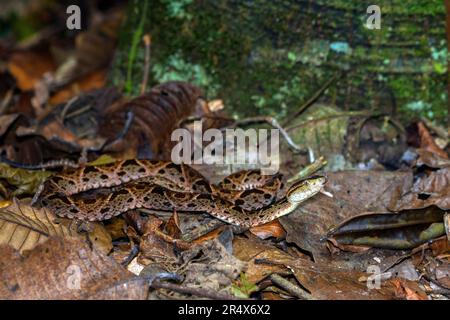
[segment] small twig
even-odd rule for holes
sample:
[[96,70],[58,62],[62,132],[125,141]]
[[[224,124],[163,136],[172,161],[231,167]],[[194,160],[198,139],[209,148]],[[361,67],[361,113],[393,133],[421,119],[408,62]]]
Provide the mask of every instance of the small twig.
[[444,216],[443,221],[444,219],[444,225],[448,242],[450,243],[450,213],[446,213]]
[[191,242],[196,239],[200,238],[201,236],[205,235],[214,230],[215,230],[223,225],[225,225],[225,223],[219,220],[214,219],[209,222],[205,224],[200,225],[199,227],[183,235],[182,234],[181,240],[185,241],[186,242]]
[[127,116],[125,123],[122,129],[117,135],[116,137],[109,142],[105,143],[105,144],[102,149],[105,150],[110,146],[116,142],[119,141],[125,137],[131,127],[132,124],[134,120],[134,114],[132,111],[128,111],[126,116]]
[[79,167],[79,164],[73,161],[67,159],[53,160],[50,161],[45,163],[35,164],[25,164],[11,160],[1,155],[0,156],[0,162],[4,163],[12,167],[17,168],[28,170],[38,170],[56,168],[58,167],[77,168]]
[[172,272],[167,272],[161,271],[163,272],[159,272],[156,274],[146,275],[140,276],[148,281],[149,286],[152,286],[153,282],[156,281],[166,281],[170,280],[176,282],[176,283],[180,283],[183,281],[183,277],[176,273]]
[[64,123],[66,115],[69,109],[79,98],[79,96],[75,96],[69,100],[65,105],[63,109],[60,114],[61,122]]
[[228,122],[232,123],[228,126],[219,129],[224,132],[227,129],[234,128],[247,125],[261,123],[266,123],[280,131],[283,137],[289,145],[290,149],[297,153],[307,153],[307,150],[302,148],[295,143],[287,132],[279,123],[275,118],[268,116],[260,116],[247,118],[238,120],[227,117],[212,115],[204,115],[198,116],[189,117],[182,119],[178,124],[178,128],[192,122],[200,120],[204,118],[216,120],[230,121]]
[[[286,141],[291,150],[298,153],[305,153],[308,151],[299,146],[294,142],[290,136],[286,131],[279,123],[275,118],[267,116],[257,116],[259,117],[245,118],[247,119],[237,120],[230,126],[228,128],[233,127],[243,126],[256,123],[266,123],[275,128],[279,130],[283,137]],[[227,129],[227,128],[223,128],[222,131]]]
[[84,113],[85,112],[91,109],[93,107],[89,104],[85,106],[84,106],[81,108],[77,109],[69,114],[66,115],[64,119],[65,120],[67,120],[74,117]]
[[441,288],[441,289],[426,290],[425,292],[428,294],[436,294],[443,295],[449,297],[450,297],[450,290],[448,289]]
[[372,115],[372,112],[362,111],[347,111],[345,112],[341,112],[337,114],[330,115],[322,117],[316,118],[286,127],[285,129],[287,132],[303,127],[307,125],[312,126],[319,122],[335,120],[335,119],[353,117],[365,116],[369,116]]
[[169,283],[162,282],[158,280],[154,280],[151,284],[151,287],[155,289],[164,289],[169,290],[180,293],[185,294],[193,295],[193,296],[206,298],[216,300],[239,300],[235,297],[227,294],[223,294],[208,290],[204,289],[187,287],[187,286],[180,285]]
[[179,127],[183,127],[193,122],[198,121],[205,119],[219,120],[226,121],[232,123],[236,121],[236,120],[232,118],[219,115],[215,113],[211,113],[213,114],[207,114],[199,116],[190,116],[183,118],[179,121],[178,122],[176,126]]
[[442,286],[439,282],[432,278],[427,275],[424,274],[423,277],[425,280],[433,284],[439,288],[437,288],[429,291],[432,291],[430,292],[426,292],[429,293],[436,293],[444,295],[450,295],[450,290],[446,288],[442,287]]
[[322,156],[317,159],[317,160],[310,164],[305,167],[301,170],[295,175],[287,180],[287,184],[288,183],[294,182],[294,181],[303,179],[311,175],[316,172],[327,164],[327,160]]
[[268,259],[263,258],[259,259],[255,259],[254,262],[257,265],[264,265],[277,266],[281,266],[285,267],[285,265],[283,263],[270,260]]
[[309,293],[298,286],[287,280],[277,274],[271,274],[269,278],[276,285],[280,287],[292,295],[300,299],[309,300],[315,300],[313,296]]
[[143,81],[142,79],[141,89],[140,93],[143,94],[145,93],[147,87],[149,75],[150,65],[151,35],[147,34],[143,36],[143,40],[145,47],[144,68]]
[[15,90],[11,89],[7,91],[1,103],[0,104],[0,115],[4,114],[6,112],[7,108],[9,105],[13,96],[14,91]]
[[127,267],[131,262],[137,255],[139,252],[139,247],[136,243],[132,248],[129,254],[126,259],[122,262],[121,263],[122,266]]
[[284,127],[288,124],[302,113],[317,100],[328,87],[335,81],[338,76],[338,74],[336,74],[328,80],[317,92],[302,105],[296,113],[288,118],[283,124]]

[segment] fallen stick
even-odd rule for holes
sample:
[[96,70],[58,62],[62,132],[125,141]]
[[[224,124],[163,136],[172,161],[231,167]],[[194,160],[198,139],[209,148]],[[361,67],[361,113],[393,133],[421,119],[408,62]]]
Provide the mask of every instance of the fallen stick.
[[170,290],[175,292],[185,294],[189,294],[198,297],[206,298],[214,300],[238,300],[236,297],[229,295],[216,292],[209,290],[197,288],[193,288],[181,285],[174,284],[160,281],[156,279],[149,285],[155,289],[163,289]]

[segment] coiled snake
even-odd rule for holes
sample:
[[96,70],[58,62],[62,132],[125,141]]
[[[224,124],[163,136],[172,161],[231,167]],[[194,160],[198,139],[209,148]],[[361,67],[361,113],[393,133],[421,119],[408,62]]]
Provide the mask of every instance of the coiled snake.
[[179,165],[166,161],[140,160],[125,160],[102,166],[89,166],[71,170],[51,177],[42,184],[33,202],[38,200],[45,206],[60,216],[90,221],[97,221],[109,219],[131,209],[143,208],[168,211],[206,212],[212,216],[225,222],[243,227],[251,227],[266,223],[294,211],[301,203],[315,195],[322,190],[326,181],[325,177],[317,176],[296,183],[289,188],[285,197],[276,201],[277,194],[282,184],[279,175],[270,176],[263,175],[257,170],[243,171],[230,175],[217,185],[210,184],[200,173],[186,165]]

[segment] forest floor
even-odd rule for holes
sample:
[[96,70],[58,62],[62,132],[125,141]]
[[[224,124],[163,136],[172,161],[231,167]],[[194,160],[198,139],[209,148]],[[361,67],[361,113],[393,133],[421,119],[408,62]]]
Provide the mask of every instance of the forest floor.
[[[123,10],[120,6],[102,14],[94,12],[89,28],[70,37],[60,37],[58,26],[43,29],[27,42],[0,40],[0,299],[247,299],[279,300],[302,299],[395,299],[422,300],[450,298],[450,171],[448,129],[422,117],[406,124],[390,114],[343,110],[323,102],[306,104],[289,124],[266,117],[232,119],[220,96],[205,100],[200,89],[190,83],[170,82],[145,90],[148,79],[143,79],[141,97],[123,96],[121,89],[109,86],[107,81]],[[195,121],[202,120],[203,129],[276,129],[279,134],[277,172],[267,183],[253,191],[240,191],[233,201],[238,206],[266,195],[272,201],[282,201],[294,183],[316,175],[326,177],[327,182],[320,193],[313,195],[290,214],[266,223],[243,228],[220,221],[205,212],[196,214],[175,209],[167,211],[121,205],[125,202],[113,202],[122,195],[137,193],[140,186],[117,180],[121,173],[132,175],[149,168],[139,162],[119,162],[128,159],[170,160],[174,144],[170,135],[181,127],[194,137]],[[259,169],[253,166],[225,164],[221,166],[201,164],[191,166],[203,177],[200,184],[217,186],[229,174],[244,169]],[[171,168],[179,168],[170,178],[187,183],[192,177],[185,170],[165,162],[155,175],[166,176]],[[197,203],[195,192],[187,190],[187,202]],[[246,176],[233,175],[230,179],[240,186]],[[163,194],[145,188],[141,197]],[[77,211],[70,212],[69,201],[79,204]],[[92,204],[99,199],[106,199],[97,210]],[[86,191],[72,197],[66,190]],[[150,46],[148,37],[143,37],[142,46]]]

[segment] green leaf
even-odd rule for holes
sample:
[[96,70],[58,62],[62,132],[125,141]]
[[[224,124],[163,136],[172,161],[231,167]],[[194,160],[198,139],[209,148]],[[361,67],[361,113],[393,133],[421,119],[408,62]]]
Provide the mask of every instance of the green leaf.
[[240,298],[245,298],[243,299],[249,298],[252,293],[258,291],[259,289],[257,285],[249,281],[246,276],[244,272],[240,274],[240,280],[239,278],[238,284],[233,284],[231,288],[232,294],[237,297]]

